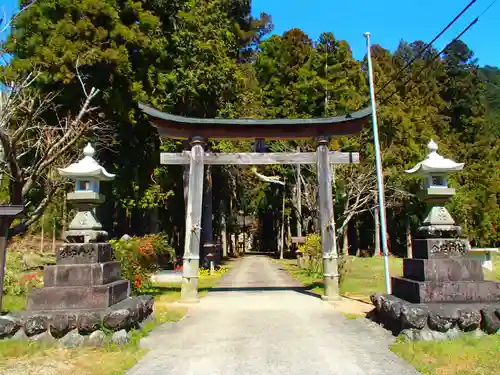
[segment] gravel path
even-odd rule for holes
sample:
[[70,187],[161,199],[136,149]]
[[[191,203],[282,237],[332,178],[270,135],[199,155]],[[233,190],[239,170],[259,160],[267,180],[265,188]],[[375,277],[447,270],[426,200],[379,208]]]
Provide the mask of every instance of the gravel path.
[[152,350],[126,375],[164,375],[168,374],[191,375],[271,375],[277,374],[332,375],[390,375],[415,375],[420,374],[387,349],[392,339],[383,329],[362,320],[348,320],[334,310],[332,306],[318,298],[303,293],[296,282],[271,259],[261,256],[250,256],[237,261],[232,270],[226,274],[217,288],[213,290],[196,305],[191,307],[186,317],[180,322],[159,327],[141,343]]

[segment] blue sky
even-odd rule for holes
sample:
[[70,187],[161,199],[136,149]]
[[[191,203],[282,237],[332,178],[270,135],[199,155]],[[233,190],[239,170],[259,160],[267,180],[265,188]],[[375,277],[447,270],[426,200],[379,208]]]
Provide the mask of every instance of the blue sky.
[[[372,42],[394,51],[401,39],[409,41],[420,40],[429,41],[468,4],[470,0],[301,0],[252,0],[252,11],[256,16],[261,12],[269,13],[272,17],[275,26],[274,33],[281,34],[285,31],[295,27],[301,28],[313,39],[317,38],[322,31],[332,31],[337,38],[348,41],[356,58],[361,59],[365,52],[365,41],[362,34],[366,31],[370,31],[372,35]],[[500,50],[498,41],[500,40],[500,1],[498,1],[480,18],[479,22],[462,38],[475,53],[481,65],[491,65],[500,66]],[[478,0],[464,16],[434,44],[438,49],[442,48],[468,25],[468,23],[483,12],[493,0]],[[17,9],[17,0],[2,0],[2,5],[8,15]]]
[[[396,49],[401,39],[409,41],[420,40],[430,42],[471,0],[297,0],[252,0],[252,14],[257,15],[264,11],[272,16],[275,28],[273,33],[280,34],[294,27],[300,28],[313,39],[317,38],[321,32],[333,32],[336,38],[348,41],[356,58],[362,59],[366,50],[363,33],[367,31],[371,32],[372,43],[377,43],[390,50]],[[500,2],[498,0],[462,38],[474,52],[481,65],[489,65],[500,66]],[[435,44],[436,49],[441,49],[464,29],[474,18],[478,16],[490,5],[493,0],[478,0]]]

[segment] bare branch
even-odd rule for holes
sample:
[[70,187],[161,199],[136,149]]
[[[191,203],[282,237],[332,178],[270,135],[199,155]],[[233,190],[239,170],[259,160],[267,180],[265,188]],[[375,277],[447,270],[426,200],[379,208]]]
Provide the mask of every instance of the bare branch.
[[[349,222],[357,216],[365,212],[374,210],[378,205],[378,188],[376,176],[374,168],[369,165],[363,165],[359,166],[344,166],[339,168],[337,178],[344,183],[344,204],[343,211],[341,215],[342,224],[337,229],[337,234],[342,235],[347,229]],[[410,194],[394,187],[386,182],[385,187],[386,207],[394,207],[410,196]]]
[[[17,234],[25,230],[41,216],[55,193],[64,187],[66,183],[57,173],[57,168],[65,166],[74,161],[80,153],[75,147],[79,141],[91,134],[104,133],[109,137],[112,133],[104,123],[94,121],[89,115],[98,108],[90,105],[100,91],[93,87],[87,91],[81,80],[85,98],[75,118],[68,114],[60,118],[59,113],[61,109],[55,103],[56,94],[42,95],[28,88],[38,77],[39,73],[29,75],[15,82],[6,83],[5,90],[0,91],[0,144],[3,149],[4,157],[0,162],[1,172],[9,175],[11,204],[24,204],[27,209],[27,219],[12,229],[11,234]],[[29,202],[34,188],[44,190],[44,198],[40,201],[33,201],[33,208]],[[55,123],[47,123],[46,118],[56,118]],[[45,116],[50,112],[52,116]]]
[[82,121],[83,117],[89,113],[88,109],[91,101],[99,92],[99,90],[92,87],[89,94],[75,119],[66,119],[66,126],[67,130],[60,139],[53,143],[49,143],[43,158],[40,158],[33,168],[32,177],[28,179],[23,188],[23,196],[25,196],[32,187],[35,182],[37,177],[57,159],[71,148],[89,129],[89,123]]
[[0,33],[4,32],[5,31],[9,28],[12,23],[20,14],[28,9],[36,3],[36,0],[33,0],[30,4],[23,8],[18,12],[8,19],[8,18],[4,9],[4,15],[3,19],[0,19],[0,22],[4,21],[5,25],[4,26],[0,28]]
[[79,57],[78,57],[76,62],[75,67],[77,74],[78,79],[82,87],[82,89],[86,97],[88,98],[89,95],[87,93],[84,82],[83,81],[78,68],[79,68]]

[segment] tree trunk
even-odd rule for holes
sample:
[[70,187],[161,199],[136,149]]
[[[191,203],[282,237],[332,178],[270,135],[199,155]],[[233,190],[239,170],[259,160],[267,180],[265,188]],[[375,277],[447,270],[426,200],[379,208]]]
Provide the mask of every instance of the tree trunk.
[[349,248],[348,233],[348,228],[346,227],[343,232],[343,247],[342,251],[344,255],[347,255],[348,253]]
[[412,238],[410,222],[409,217],[408,217],[406,225],[406,231],[407,251],[407,258],[413,258],[412,243]]

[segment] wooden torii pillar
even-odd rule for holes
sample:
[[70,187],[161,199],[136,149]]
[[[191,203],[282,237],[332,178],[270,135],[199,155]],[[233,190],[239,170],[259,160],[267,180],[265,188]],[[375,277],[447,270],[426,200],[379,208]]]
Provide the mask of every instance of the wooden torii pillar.
[[[263,119],[208,119],[184,117],[161,112],[140,102],[138,107],[150,117],[151,123],[158,128],[161,134],[172,138],[190,140],[191,150],[180,153],[161,153],[161,163],[165,165],[189,165],[189,177],[186,212],[185,246],[183,264],[182,300],[186,302],[194,302],[198,300],[198,272],[200,261],[200,246],[203,194],[204,165],[260,165],[281,164],[285,165],[316,164],[318,169],[319,203],[325,290],[324,299],[335,300],[339,298],[338,273],[338,253],[335,247],[333,224],[333,208],[331,164],[347,164],[359,162],[359,153],[328,151],[329,136],[343,136],[358,133],[369,120],[371,113],[371,107],[346,115],[327,118],[297,119],[277,119],[273,120]],[[205,152],[204,144],[209,139],[263,139],[267,140],[278,139],[317,139],[317,152],[251,153],[217,153]]]
[[[200,253],[201,227],[204,173],[204,140],[196,137],[191,140],[191,150],[189,153],[189,173],[186,212],[185,243],[184,247],[183,266],[181,294],[182,300],[186,302],[196,302],[198,299],[198,274],[200,259]],[[163,159],[162,154],[162,164],[164,164]]]

